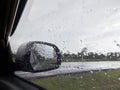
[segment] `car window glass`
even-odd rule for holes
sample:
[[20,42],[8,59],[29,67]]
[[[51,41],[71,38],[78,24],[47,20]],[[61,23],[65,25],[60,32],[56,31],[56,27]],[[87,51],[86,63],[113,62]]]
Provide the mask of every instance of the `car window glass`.
[[[41,86],[45,87],[49,90],[103,90],[115,90],[119,88],[120,80],[120,42],[120,4],[120,0],[29,0],[23,13],[22,17],[14,34],[11,38],[10,41],[12,48],[13,53],[15,54],[19,46],[23,43],[29,41],[43,41],[53,43],[58,46],[61,51],[62,55],[62,63],[60,68],[51,71],[36,73],[21,72],[17,72],[17,76],[18,75]],[[38,78],[33,78],[35,76]]]

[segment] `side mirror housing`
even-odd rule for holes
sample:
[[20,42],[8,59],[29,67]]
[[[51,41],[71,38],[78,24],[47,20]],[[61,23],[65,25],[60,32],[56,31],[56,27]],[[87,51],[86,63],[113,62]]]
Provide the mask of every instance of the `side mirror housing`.
[[58,68],[61,64],[61,55],[60,51],[56,45],[50,43],[35,41],[30,41],[32,42],[25,43],[20,46],[17,51],[15,63],[17,68],[17,70],[22,71],[33,72],[37,72],[50,70]]

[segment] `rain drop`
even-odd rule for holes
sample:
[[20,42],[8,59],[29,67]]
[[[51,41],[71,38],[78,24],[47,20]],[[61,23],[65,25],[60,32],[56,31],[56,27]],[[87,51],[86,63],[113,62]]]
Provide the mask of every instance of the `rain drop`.
[[83,79],[83,76],[80,76],[81,79]]
[[120,80],[120,78],[117,79]]
[[93,74],[93,71],[90,71],[91,74]]
[[107,73],[104,73],[104,75],[107,75]]

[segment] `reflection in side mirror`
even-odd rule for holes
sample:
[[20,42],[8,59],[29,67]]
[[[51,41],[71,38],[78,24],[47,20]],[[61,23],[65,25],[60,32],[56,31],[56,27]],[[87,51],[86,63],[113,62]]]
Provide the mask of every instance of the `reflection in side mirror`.
[[15,63],[18,69],[18,70],[27,71],[33,72],[40,71],[44,71],[58,68],[60,66],[61,62],[61,55],[59,49],[53,44],[42,42],[36,41],[32,41],[21,45],[18,49],[16,57]]

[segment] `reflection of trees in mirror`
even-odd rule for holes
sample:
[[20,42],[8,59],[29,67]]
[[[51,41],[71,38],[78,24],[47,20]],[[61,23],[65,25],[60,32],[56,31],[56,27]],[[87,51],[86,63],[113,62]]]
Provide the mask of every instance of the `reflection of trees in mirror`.
[[33,49],[33,50],[30,51],[33,52],[36,56],[39,61],[44,61],[45,59],[45,57],[43,56],[37,51]]
[[[113,61],[118,60],[116,61],[120,60],[120,52],[109,52],[106,54],[94,52],[89,52],[85,54],[83,58],[85,58],[83,60],[86,61]],[[78,61],[82,61],[82,60],[82,53],[78,52],[77,54],[73,53],[63,53],[62,55],[63,61],[68,62],[74,61],[72,62]]]
[[53,62],[51,61],[55,62],[54,57],[57,55],[52,54],[55,56],[52,58],[46,57],[41,55],[41,53],[34,49],[30,51],[32,52],[36,55],[38,60],[41,62],[46,62],[44,61],[50,62],[48,61]]
[[39,44],[33,44],[32,49],[29,51],[31,51],[31,55],[32,55],[30,60],[31,62],[31,64],[35,70],[36,70],[43,69],[41,68],[47,69],[51,68],[56,67],[57,63],[57,57],[58,57],[54,49],[56,48],[48,45],[46,45],[42,44],[42,45],[38,43]]

